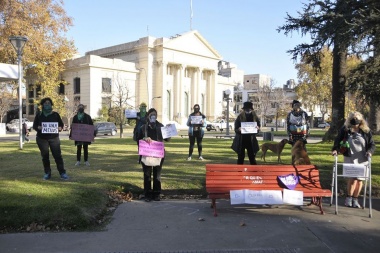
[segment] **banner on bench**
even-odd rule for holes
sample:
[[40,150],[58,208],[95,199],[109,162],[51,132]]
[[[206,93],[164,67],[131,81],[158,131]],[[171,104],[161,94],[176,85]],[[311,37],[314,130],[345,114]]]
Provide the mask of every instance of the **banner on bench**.
[[230,195],[231,205],[240,204],[262,204],[260,205],[267,204],[273,205],[276,204],[283,204],[282,194],[281,190],[251,190],[245,189],[243,190],[232,190],[230,191]]
[[289,204],[293,205],[302,206],[303,204],[303,193],[302,191],[298,191],[285,189],[283,191],[283,203],[285,204]]

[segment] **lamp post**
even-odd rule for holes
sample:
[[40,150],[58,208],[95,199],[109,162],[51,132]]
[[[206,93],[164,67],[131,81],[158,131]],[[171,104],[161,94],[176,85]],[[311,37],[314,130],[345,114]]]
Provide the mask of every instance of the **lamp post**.
[[161,96],[156,96],[158,97],[153,97],[151,101],[150,108],[154,107],[152,106],[153,104],[153,100],[156,98],[161,98]]
[[230,96],[231,92],[232,91],[228,89],[223,92],[224,96],[224,101],[226,101],[227,102],[226,115],[227,113],[226,118],[226,136],[229,136],[230,135],[229,130],[230,130],[229,127],[229,103],[231,99],[229,96]]
[[16,51],[17,55],[18,65],[18,82],[19,88],[18,86],[19,104],[19,146],[21,150],[23,148],[22,131],[22,118],[23,120],[22,113],[22,66],[21,68],[22,55],[23,49],[28,39],[26,37],[20,36],[12,36],[8,38],[10,39],[9,40]]

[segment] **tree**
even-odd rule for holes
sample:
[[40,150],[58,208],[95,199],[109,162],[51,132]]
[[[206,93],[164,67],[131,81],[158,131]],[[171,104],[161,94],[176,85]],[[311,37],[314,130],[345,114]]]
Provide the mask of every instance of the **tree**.
[[3,83],[0,83],[0,94],[1,92],[0,99],[0,123],[3,123],[3,119],[6,114],[10,108],[13,98],[12,99],[12,94],[13,93],[9,92],[8,85]]
[[17,56],[14,49],[8,40],[9,37],[18,35],[27,37],[28,41],[24,47],[22,64],[25,70],[23,75],[31,75],[34,81],[34,85],[41,85],[42,96],[47,96],[52,97],[56,110],[65,106],[57,93],[57,88],[61,82],[60,75],[64,69],[64,60],[71,58],[76,51],[73,41],[68,40],[64,35],[72,24],[72,19],[66,15],[62,0],[8,0],[6,1],[0,1],[0,32],[2,36],[0,38],[0,61],[13,64],[17,62]]

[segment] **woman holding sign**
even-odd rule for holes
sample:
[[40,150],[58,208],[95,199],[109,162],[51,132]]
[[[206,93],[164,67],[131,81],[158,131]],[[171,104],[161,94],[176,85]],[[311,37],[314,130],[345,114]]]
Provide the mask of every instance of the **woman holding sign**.
[[308,123],[309,117],[307,113],[301,108],[301,103],[297,100],[293,100],[292,104],[292,111],[288,113],[287,118],[287,131],[289,138],[289,144],[294,145],[297,141],[298,140],[302,140],[306,145],[307,141],[306,139],[309,133],[309,127]]
[[190,114],[187,123],[188,128],[189,126],[188,133],[190,143],[189,150],[189,154],[187,160],[191,160],[194,147],[195,143],[195,139],[197,141],[198,153],[198,158],[199,160],[203,160],[202,153],[202,142],[204,134],[204,128],[207,124],[206,120],[206,116],[201,113],[200,110],[200,106],[196,103],[193,108],[194,112]]
[[[83,141],[79,141],[84,139],[85,135],[88,132],[83,131],[85,129],[81,129],[83,133],[81,137],[79,132],[77,136],[76,134],[75,144],[77,148],[77,161],[74,166],[80,166],[82,146],[83,148],[85,165],[90,167],[90,163],[88,161],[88,147],[91,143],[92,142]],[[84,124],[93,126],[93,122],[91,116],[85,113],[84,110],[84,106],[83,104],[79,104],[77,108],[77,114],[73,117],[72,124],[73,127],[75,123],[76,124]],[[93,139],[93,135],[95,135],[95,132],[92,126],[88,129],[89,130],[88,135],[90,135],[91,139]],[[73,139],[73,131],[77,131],[81,128],[72,128],[70,132],[70,139]]]
[[[142,156],[141,162],[144,174],[144,189],[145,201],[149,202],[152,198],[156,201],[160,201],[161,185],[161,175],[162,167],[164,160],[165,153],[162,143],[164,141],[169,141],[171,138],[164,139],[162,133],[161,128],[165,126],[157,120],[157,111],[152,107],[147,113],[147,121],[139,130],[138,134],[139,146],[139,153],[143,153],[147,154]],[[153,190],[151,182],[152,171],[153,173]]]
[[[363,115],[358,112],[351,112],[347,118],[345,124],[340,130],[334,142],[334,145],[332,149],[332,155],[337,156],[338,152],[343,154],[344,158],[344,163],[363,164],[368,164],[368,157],[371,157],[375,150],[375,145],[370,128],[368,126],[367,122],[363,119]],[[348,178],[347,187],[347,196],[345,200],[345,206],[359,208],[361,207],[357,200],[362,188],[364,178]]]
[[253,104],[250,102],[244,102],[244,104],[241,112],[235,121],[235,131],[236,135],[234,140],[235,148],[233,148],[238,155],[237,164],[244,164],[245,154],[245,150],[247,150],[248,155],[251,166],[257,164],[255,158],[256,154],[259,150],[258,140],[257,142],[256,135],[260,128],[260,121],[256,114],[253,110]]
[[69,179],[64,168],[64,163],[62,158],[60,145],[59,132],[62,131],[64,124],[60,116],[57,112],[52,111],[53,102],[49,97],[43,98],[40,102],[41,107],[41,111],[37,114],[34,120],[33,128],[37,133],[36,138],[36,142],[40,150],[42,158],[44,169],[45,174],[43,178],[45,180],[49,180],[51,177],[51,170],[49,156],[49,147],[55,160],[56,165],[60,175],[61,179],[65,180]]

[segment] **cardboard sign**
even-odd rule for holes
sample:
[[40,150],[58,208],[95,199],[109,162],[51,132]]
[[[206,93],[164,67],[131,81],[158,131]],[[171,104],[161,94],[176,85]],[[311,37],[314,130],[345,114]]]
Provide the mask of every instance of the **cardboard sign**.
[[246,203],[251,204],[283,204],[282,195],[282,194],[281,190],[247,190],[246,193]]
[[162,158],[164,157],[164,143],[162,142],[153,141],[150,143],[147,142],[143,140],[139,140],[139,155],[146,156]]
[[177,130],[174,124],[171,124],[167,125],[163,127],[161,127],[161,130],[163,138],[165,139],[175,136],[179,135],[178,134]]
[[92,125],[85,124],[73,123],[71,127],[71,135],[70,139],[77,141],[89,142],[93,142],[94,140],[94,126]]
[[367,177],[368,175],[368,171],[366,176],[366,166],[362,164],[352,164],[344,163],[343,166],[343,176],[346,177]]
[[303,193],[302,191],[298,191],[285,189],[283,191],[283,202],[284,204],[288,204],[300,206],[303,205]]
[[137,111],[132,109],[126,109],[125,112],[125,117],[129,119],[132,119],[137,118]]
[[248,134],[257,133],[257,122],[241,122],[241,134]]
[[56,133],[60,132],[58,130],[58,122],[42,122],[42,133],[45,134],[49,134]]
[[202,120],[203,120],[202,116],[191,116],[191,124],[195,124],[200,125],[202,124]]

